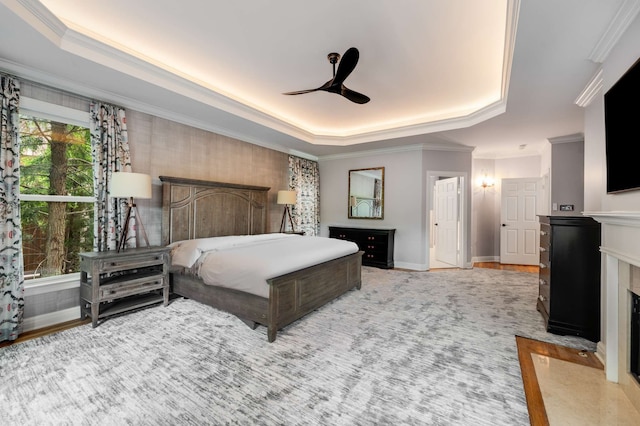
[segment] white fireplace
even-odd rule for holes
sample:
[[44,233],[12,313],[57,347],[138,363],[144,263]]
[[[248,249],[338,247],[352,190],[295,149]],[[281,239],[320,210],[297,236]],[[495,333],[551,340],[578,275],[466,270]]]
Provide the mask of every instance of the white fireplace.
[[630,328],[632,291],[640,296],[640,212],[585,212],[584,214],[593,218],[602,224],[601,252],[603,253],[602,294],[602,316],[601,339],[597,348],[598,356],[604,361],[607,380],[619,383],[635,407],[640,411],[640,386],[630,372]]

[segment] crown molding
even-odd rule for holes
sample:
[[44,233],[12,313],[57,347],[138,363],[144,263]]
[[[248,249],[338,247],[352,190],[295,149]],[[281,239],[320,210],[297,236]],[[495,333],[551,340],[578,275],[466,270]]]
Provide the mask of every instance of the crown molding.
[[472,152],[474,147],[459,145],[433,144],[426,143],[424,144],[418,144],[368,150],[364,150],[346,153],[326,155],[318,157],[318,161],[328,161],[341,159],[356,158],[366,156],[386,155],[405,152],[422,151],[437,151],[460,152]]
[[603,87],[603,71],[601,67],[587,84],[576,100],[573,102],[577,105],[584,108],[589,106],[596,96],[600,94]]
[[568,135],[551,138],[548,138],[548,140],[552,145],[555,144],[569,143],[580,142],[584,142],[584,136],[581,132],[576,134]]
[[[362,133],[337,136],[314,133],[245,100],[224,92],[218,88],[132,50],[128,47],[104,42],[75,30],[56,17],[41,3],[35,0],[17,0],[7,5],[17,14],[36,30],[47,37],[62,50],[177,94],[310,144],[344,146],[469,127],[506,112],[506,101],[514,47],[520,0],[509,0],[507,7],[507,31],[505,43],[501,92],[501,99],[472,113],[456,118],[370,130]],[[192,125],[242,140],[247,140],[246,136],[224,129],[217,128],[209,123],[195,123],[188,118],[182,118]],[[123,96],[103,91],[100,96],[102,100],[114,102],[127,108],[140,103]],[[86,88],[81,92],[73,83],[67,82],[68,91],[88,95]],[[37,81],[50,80],[42,70]],[[144,111],[154,112],[159,109],[145,104]],[[172,111],[169,117],[173,118],[180,113]],[[163,116],[168,115],[165,109]]]
[[635,19],[640,11],[640,0],[625,0],[612,20],[601,38],[590,53],[588,59],[597,63],[603,63],[606,59],[613,48],[623,34]]

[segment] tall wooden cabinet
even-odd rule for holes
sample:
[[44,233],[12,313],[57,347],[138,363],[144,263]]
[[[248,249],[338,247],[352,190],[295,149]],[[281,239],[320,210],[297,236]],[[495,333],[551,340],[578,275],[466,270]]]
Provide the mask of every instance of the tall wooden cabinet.
[[392,269],[394,266],[394,239],[395,229],[352,228],[348,227],[329,226],[329,234],[330,238],[334,238],[348,240],[356,243],[361,251],[365,251],[362,257],[362,265],[369,266],[373,266],[386,269]]
[[556,334],[581,336],[595,342],[600,341],[600,287],[601,257],[599,249],[601,236],[599,223],[591,218],[580,216],[539,216],[540,228],[540,252],[539,291],[536,309],[542,314],[548,331]]

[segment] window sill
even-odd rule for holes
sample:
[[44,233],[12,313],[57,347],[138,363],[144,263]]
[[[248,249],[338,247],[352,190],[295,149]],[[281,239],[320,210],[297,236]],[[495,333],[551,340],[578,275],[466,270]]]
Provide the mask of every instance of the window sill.
[[56,292],[68,289],[79,288],[80,284],[80,273],[69,274],[51,277],[41,278],[25,281],[24,288],[24,296],[26,297]]

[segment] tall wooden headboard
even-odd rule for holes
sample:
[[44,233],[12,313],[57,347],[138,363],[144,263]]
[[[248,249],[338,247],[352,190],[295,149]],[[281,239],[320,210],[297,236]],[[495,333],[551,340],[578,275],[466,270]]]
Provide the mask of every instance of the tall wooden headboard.
[[261,234],[268,231],[268,218],[267,195],[270,188],[172,177],[160,176],[163,187],[162,243],[166,245],[176,241],[217,236]]

